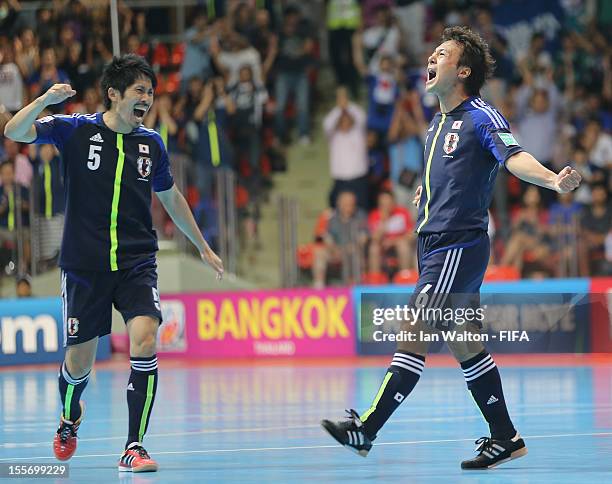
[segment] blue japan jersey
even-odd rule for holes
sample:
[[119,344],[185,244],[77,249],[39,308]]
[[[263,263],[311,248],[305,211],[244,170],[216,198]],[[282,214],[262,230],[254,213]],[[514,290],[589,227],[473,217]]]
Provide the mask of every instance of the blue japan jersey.
[[523,150],[516,141],[510,131],[508,123],[498,111],[477,97],[470,97],[449,113],[440,113],[436,114],[429,128],[425,145],[425,163],[423,172],[422,191],[419,207],[416,231],[420,234],[477,230],[487,230],[488,222],[488,209],[491,202],[497,172],[509,157]]
[[107,271],[127,269],[154,258],[158,247],[150,210],[152,189],[157,192],[171,189],[174,183],[170,170],[168,155],[159,134],[152,130],[140,126],[127,134],[116,133],[104,124],[102,113],[87,115],[55,115],[39,119],[35,123],[37,134],[34,144],[52,143],[58,148],[62,156],[62,166],[66,199],[65,224],[59,265],[64,269]]

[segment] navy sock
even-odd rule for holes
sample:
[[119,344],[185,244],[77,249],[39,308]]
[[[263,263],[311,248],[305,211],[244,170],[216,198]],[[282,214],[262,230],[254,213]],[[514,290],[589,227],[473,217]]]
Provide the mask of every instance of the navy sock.
[[131,372],[127,388],[127,397],[129,416],[129,424],[128,439],[126,443],[126,449],[129,444],[136,442],[141,443],[148,426],[156,392],[158,376],[157,361],[156,355],[149,357],[130,357],[131,368]]
[[461,364],[468,388],[489,425],[492,438],[498,440],[508,440],[515,436],[516,432],[509,416],[505,401],[499,372],[489,352],[485,351]]
[[412,391],[416,385],[424,368],[425,357],[407,352],[398,351],[395,354],[381,386],[371,406],[361,417],[365,432],[370,438],[374,438],[378,432],[396,409]]
[[81,409],[79,401],[83,391],[87,385],[89,377],[89,373],[80,378],[73,378],[67,370],[65,362],[63,362],[60,368],[58,379],[59,389],[62,405],[62,414],[65,420],[75,422],[81,417]]

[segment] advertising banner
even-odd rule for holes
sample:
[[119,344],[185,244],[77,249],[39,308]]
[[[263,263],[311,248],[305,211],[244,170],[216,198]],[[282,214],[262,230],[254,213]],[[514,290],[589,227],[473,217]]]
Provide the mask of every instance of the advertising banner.
[[459,342],[482,341],[490,351],[501,353],[544,353],[591,352],[589,279],[567,279],[543,281],[526,281],[484,284],[479,298],[472,295],[435,293],[427,287],[411,300],[413,287],[401,286],[355,287],[354,294],[358,324],[358,354],[392,354],[400,341],[428,343],[430,352],[447,351],[445,342]]
[[224,292],[193,294],[161,295],[161,299],[164,322],[160,329],[158,354],[179,355],[204,358],[213,357],[296,356],[347,356],[355,354],[355,331],[353,307],[350,289],[330,289],[324,290],[296,289],[291,290]]
[[[64,353],[63,341],[64,336],[61,298],[50,298],[13,299],[0,301],[0,366],[48,363],[62,361]],[[110,341],[108,337],[100,338],[97,357],[99,360],[108,359],[110,355]],[[73,327],[81,323],[73,321]]]
[[591,336],[591,340],[592,352],[612,352],[612,278],[595,278],[591,280],[591,325],[592,329]]

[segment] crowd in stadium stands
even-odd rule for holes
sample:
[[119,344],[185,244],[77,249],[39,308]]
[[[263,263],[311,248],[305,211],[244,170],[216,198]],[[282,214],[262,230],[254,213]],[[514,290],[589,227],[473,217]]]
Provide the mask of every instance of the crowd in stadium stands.
[[[347,282],[411,281],[415,278],[414,193],[422,178],[424,136],[438,105],[434,96],[424,92],[425,64],[445,25],[469,24],[489,42],[498,68],[482,95],[506,116],[519,143],[546,165],[558,171],[568,160],[583,175],[584,183],[575,193],[559,196],[549,191],[530,188],[500,170],[490,220],[493,270],[504,276],[542,277],[612,274],[612,211],[610,206],[612,151],[612,61],[610,13],[604,1],[559,2],[565,10],[557,42],[535,29],[526,48],[516,50],[492,18],[497,1],[421,0],[326,0],[322,2],[263,1],[209,1],[188,10],[190,25],[177,43],[158,42],[157,24],[149,13],[119,3],[119,27],[122,50],[145,56],[159,75],[155,103],[144,123],[160,132],[170,153],[187,155],[188,199],[206,236],[214,243],[218,233],[214,193],[218,174],[234,172],[238,185],[235,203],[255,238],[259,208],[273,180],[273,172],[286,170],[285,148],[293,139],[307,146],[319,132],[314,113],[323,112],[323,137],[329,146],[330,183],[329,206],[317,223],[314,242],[298,250],[298,263],[320,288],[337,273]],[[0,0],[0,129],[15,112],[57,82],[70,82],[78,94],[63,104],[49,107],[53,113],[90,113],[102,110],[98,81],[103,65],[113,56],[107,1],[56,0],[35,11],[23,8],[26,2]],[[21,205],[23,225],[27,224],[28,189],[35,189],[35,211],[47,224],[61,223],[61,178],[53,146],[22,147],[0,136],[0,247],[11,247],[16,207]],[[336,82],[335,106],[325,107],[314,95],[322,59],[328,59]],[[155,219],[164,236],[172,236],[173,226],[157,206]],[[325,22],[313,5],[324,8]],[[24,202],[16,206],[14,192]],[[320,51],[327,44],[328,56]]]

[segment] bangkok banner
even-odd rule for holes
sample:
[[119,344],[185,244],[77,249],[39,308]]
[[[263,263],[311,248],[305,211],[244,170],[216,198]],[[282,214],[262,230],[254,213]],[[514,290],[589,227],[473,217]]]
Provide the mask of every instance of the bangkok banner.
[[291,290],[229,292],[190,294],[162,295],[161,299],[164,321],[160,329],[158,354],[200,358],[219,357],[288,356],[349,356],[355,354],[355,328],[350,289],[333,289],[323,290],[297,289]]

